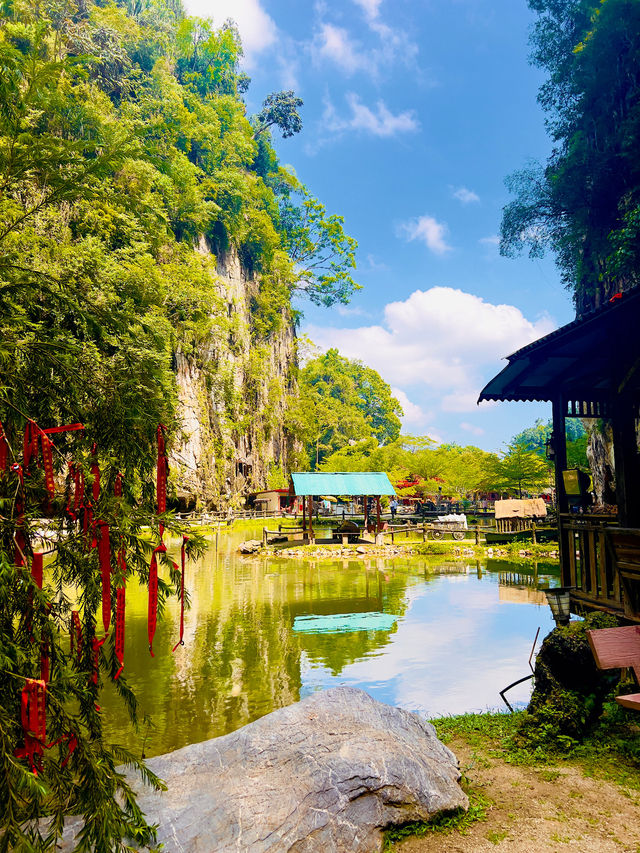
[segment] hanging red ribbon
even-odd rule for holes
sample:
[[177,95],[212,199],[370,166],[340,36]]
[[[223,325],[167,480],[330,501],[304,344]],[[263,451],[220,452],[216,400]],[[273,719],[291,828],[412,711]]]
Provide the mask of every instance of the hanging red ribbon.
[[84,493],[85,489],[84,484],[84,473],[79,466],[74,466],[74,501],[73,510],[76,515],[84,505]]
[[63,425],[47,428],[41,431],[47,434],[53,434],[80,430],[84,430],[85,426],[81,423],[74,423],[76,424]]
[[3,425],[0,421],[0,474],[3,474],[7,470],[9,450],[9,447]]
[[184,635],[184,603],[185,569],[185,560],[186,556],[185,552],[186,544],[190,539],[184,534],[181,549],[181,591],[180,595],[181,601],[180,628],[180,635],[178,643],[174,646],[172,651],[175,652],[178,646],[184,645],[183,637]]
[[126,580],[126,557],[124,548],[121,548],[118,554],[118,564],[122,574],[122,584],[117,588],[116,597],[116,615],[115,638],[115,654],[120,666],[114,678],[117,679],[120,675],[123,669],[124,644],[125,630],[125,602]]
[[78,611],[72,611],[71,618],[72,616],[70,635],[70,652],[73,656],[75,650],[76,656],[76,661],[79,663],[82,654],[83,638],[82,628]]
[[34,582],[38,587],[40,589],[42,589],[43,583],[43,553],[33,553],[31,568],[31,575]]
[[55,485],[53,465],[53,445],[51,441],[45,433],[41,432],[42,457],[45,476],[45,485],[50,498],[53,499],[55,492]]
[[162,541],[153,551],[150,564],[149,577],[148,616],[148,628],[149,650],[152,657],[155,657],[152,646],[156,629],[157,617],[158,587],[158,578],[157,553],[166,553],[166,547]]
[[106,640],[106,636],[99,641],[95,636],[92,639],[92,650],[93,666],[91,678],[91,684],[98,685],[99,658],[100,654],[100,649]]
[[122,497],[123,491],[123,476],[121,472],[117,472],[114,485],[114,497]]
[[105,522],[99,521],[97,525],[99,529],[98,549],[98,553],[102,585],[102,608],[103,626],[106,634],[109,629],[111,617],[111,557],[109,537],[109,527]]
[[24,733],[24,747],[15,750],[16,757],[24,757],[28,758],[32,771],[36,777],[41,769],[41,759],[46,738],[46,683],[42,680],[26,679],[26,683],[21,693],[21,720]]
[[38,457],[38,434],[37,427],[34,421],[28,420],[25,426],[23,446],[23,464],[25,472],[29,466],[31,459]]
[[100,471],[97,459],[97,447],[96,443],[93,443],[91,452],[94,458],[93,462],[91,463],[90,470],[93,477],[92,492],[93,500],[97,502],[100,492]]

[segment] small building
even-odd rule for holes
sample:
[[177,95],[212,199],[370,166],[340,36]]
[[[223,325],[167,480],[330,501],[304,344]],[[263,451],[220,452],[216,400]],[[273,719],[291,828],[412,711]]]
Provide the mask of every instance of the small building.
[[268,514],[277,514],[289,510],[292,506],[292,501],[289,488],[260,491],[251,496],[249,500],[251,505],[258,511],[264,511]]
[[[303,516],[302,523],[305,537],[313,541],[313,498],[324,495],[357,497],[362,498],[364,510],[364,530],[371,532],[378,532],[382,531],[380,500],[382,496],[395,496],[395,491],[386,473],[382,472],[301,472],[291,474],[290,494],[302,499]],[[375,499],[375,524],[370,516],[369,507],[369,498]]]
[[[574,613],[597,609],[612,613],[634,622],[640,622],[640,454],[638,450],[638,419],[640,415],[640,287],[618,295],[603,306],[512,354],[506,367],[485,386],[478,401],[550,401],[552,405],[553,430],[547,455],[554,460],[562,584],[571,588],[571,606]],[[567,468],[565,420],[573,417],[599,420],[607,424],[613,442],[614,476],[610,485],[616,500],[593,507],[588,484],[579,470]]]

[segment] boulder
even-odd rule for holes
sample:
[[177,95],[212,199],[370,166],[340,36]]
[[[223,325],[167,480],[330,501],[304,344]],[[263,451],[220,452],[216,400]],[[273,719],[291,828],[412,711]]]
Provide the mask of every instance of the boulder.
[[148,760],[148,766],[168,784],[167,792],[150,792],[138,782],[139,803],[149,822],[158,824],[158,839],[165,853],[211,853],[218,851],[321,853],[370,853],[383,850],[383,828],[411,821],[426,820],[441,812],[468,807],[468,799],[458,784],[460,775],[455,755],[437,739],[433,726],[414,714],[378,702],[362,691],[345,686],[316,693],[301,702],[278,710],[230,734]]
[[239,545],[238,551],[242,554],[252,554],[256,553],[262,549],[263,545],[260,540],[247,540]]

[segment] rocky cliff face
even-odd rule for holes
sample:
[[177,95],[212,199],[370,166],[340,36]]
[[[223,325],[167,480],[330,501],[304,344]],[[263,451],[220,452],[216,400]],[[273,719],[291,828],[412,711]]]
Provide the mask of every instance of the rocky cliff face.
[[[285,485],[284,472],[289,468],[296,446],[284,425],[287,402],[296,389],[296,350],[293,324],[287,307],[280,311],[267,336],[256,333],[256,298],[260,290],[260,280],[245,273],[235,250],[217,258],[218,279],[215,283],[220,299],[219,315],[215,319],[215,330],[208,339],[186,352],[184,346],[177,347],[174,356],[180,412],[183,430],[171,453],[171,478],[181,505],[192,507],[196,504],[219,508],[243,505],[245,495],[264,488]],[[203,243],[200,250],[208,251]]]

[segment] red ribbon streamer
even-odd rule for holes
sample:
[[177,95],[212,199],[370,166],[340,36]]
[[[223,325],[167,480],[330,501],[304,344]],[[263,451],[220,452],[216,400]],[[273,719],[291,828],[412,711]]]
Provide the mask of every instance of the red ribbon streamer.
[[95,636],[92,639],[92,647],[93,665],[91,681],[94,685],[98,684],[99,659],[100,653],[100,649],[106,640],[106,636],[99,641]]
[[83,635],[82,628],[78,611],[72,611],[72,619],[70,635],[70,652],[73,655],[75,649],[77,662],[79,662],[81,657],[83,642]]
[[114,485],[114,496],[118,497],[122,497],[123,491],[123,476],[121,472],[117,472]]
[[86,427],[81,423],[75,423],[75,424],[55,426],[42,430],[40,430],[46,434],[52,434],[73,431],[82,430]]
[[102,608],[103,626],[106,634],[109,629],[111,617],[111,558],[109,536],[109,526],[101,520],[98,524],[99,530],[98,553],[102,584]]
[[42,456],[45,478],[45,484],[51,500],[54,496],[55,492],[55,486],[53,464],[53,454],[52,450],[53,446],[51,441],[45,433],[41,431]]
[[36,777],[41,769],[41,759],[46,738],[46,685],[44,680],[26,679],[26,683],[21,693],[21,720],[24,733],[24,747],[15,750],[16,757],[24,757],[28,758],[32,771]]
[[124,548],[121,548],[118,554],[118,564],[122,573],[122,584],[118,588],[116,594],[116,615],[115,638],[115,654],[120,666],[114,678],[117,679],[120,675],[124,666],[123,662],[124,650],[125,626],[125,602],[126,580],[126,557]]
[[171,649],[174,653],[178,646],[184,645],[183,637],[184,635],[184,599],[185,565],[185,550],[186,544],[190,539],[184,534],[181,549],[181,604],[180,627],[180,635],[178,643]]
[[157,553],[166,553],[166,547],[162,541],[153,551],[150,564],[149,577],[148,619],[148,628],[149,650],[152,657],[155,657],[152,647],[154,635],[156,630],[157,618],[158,586]]
[[6,434],[2,424],[0,421],[0,474],[6,472],[8,463],[9,446],[6,438]]
[[23,465],[26,472],[32,458],[37,458],[38,454],[38,436],[37,427],[34,421],[28,420],[25,426],[23,446]]

